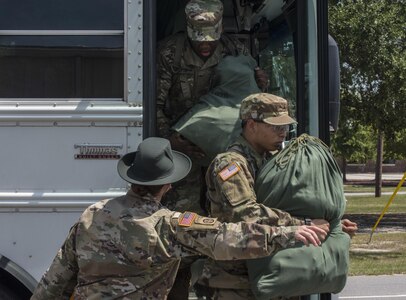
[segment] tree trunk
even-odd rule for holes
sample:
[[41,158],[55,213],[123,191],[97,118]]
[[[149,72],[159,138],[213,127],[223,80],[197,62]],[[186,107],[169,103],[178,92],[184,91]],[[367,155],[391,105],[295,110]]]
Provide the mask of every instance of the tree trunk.
[[375,197],[381,197],[382,191],[382,172],[383,152],[383,133],[380,131],[378,131],[377,152],[377,156],[375,170]]
[[345,157],[343,157],[342,163],[343,171],[342,169],[343,175],[343,182],[346,183],[347,181],[347,176],[346,178],[347,172],[347,161]]

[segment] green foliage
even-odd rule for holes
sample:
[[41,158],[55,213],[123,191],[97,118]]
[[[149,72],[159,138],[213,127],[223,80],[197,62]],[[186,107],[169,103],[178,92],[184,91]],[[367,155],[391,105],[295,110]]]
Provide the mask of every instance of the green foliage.
[[365,163],[369,159],[373,158],[375,153],[375,140],[372,128],[363,125],[356,120],[347,118],[340,120],[339,130],[332,136],[331,140],[332,150],[335,156],[345,158],[348,162]]
[[[340,50],[341,70],[341,102],[343,108],[340,117],[341,121],[340,130],[358,134],[366,129],[372,128],[373,132],[383,131],[387,141],[397,140],[402,146],[404,143],[398,134],[405,129],[404,119],[406,114],[406,25],[406,1],[380,0],[342,0],[340,1],[330,1],[329,11],[330,27],[330,33],[337,42]],[[354,138],[349,135],[346,141],[344,133],[336,141],[336,150],[342,154],[349,153],[348,149],[342,149],[351,145],[357,152],[367,148],[364,141],[359,136]],[[403,156],[405,149],[397,146],[392,146],[391,151],[392,155]],[[362,145],[355,145],[358,141]],[[357,154],[363,156],[362,152]],[[342,142],[341,147],[338,141]]]
[[[386,141],[385,154],[385,158],[397,159],[401,160],[406,158],[406,123],[404,123],[403,128],[403,129],[398,131],[394,133],[394,135],[392,139],[387,139]],[[405,101],[406,103],[406,98]]]

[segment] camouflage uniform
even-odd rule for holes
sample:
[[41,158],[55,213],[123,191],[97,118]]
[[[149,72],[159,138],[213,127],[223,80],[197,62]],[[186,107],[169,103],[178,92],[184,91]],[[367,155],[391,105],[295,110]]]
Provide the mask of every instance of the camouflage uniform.
[[[303,220],[294,218],[287,213],[276,209],[272,209],[256,202],[256,197],[254,189],[254,184],[257,172],[268,158],[257,153],[244,137],[240,136],[229,148],[227,152],[218,155],[211,164],[206,174],[206,179],[208,191],[208,209],[211,217],[216,217],[222,222],[236,222],[243,221],[280,226],[303,225]],[[255,299],[250,289],[248,277],[247,268],[244,261],[222,262],[209,259],[204,267],[203,274],[200,280],[201,284],[212,287],[216,289],[216,299],[243,299],[247,300]],[[286,100],[278,102],[271,107],[276,108],[276,112],[268,111],[269,104],[264,106],[263,102],[254,97],[250,101],[250,105],[245,106],[241,105],[240,118],[245,119],[250,118],[259,119],[287,114]],[[289,245],[279,245],[279,250]],[[291,227],[292,233],[297,228]],[[274,100],[283,99],[278,97]]]
[[[189,37],[195,33],[194,40],[210,40],[219,37],[221,41],[212,55],[205,62],[195,53],[185,33],[176,34],[163,41],[159,48],[158,64],[157,95],[157,127],[159,136],[167,138],[171,135],[171,127],[191,108],[195,105],[200,97],[208,93],[212,86],[215,68],[221,59],[227,55],[237,55],[241,54],[248,55],[248,51],[243,44],[225,34],[220,35],[221,29],[222,5],[219,9],[219,1],[205,1],[195,0],[190,2],[186,8],[188,35]],[[204,214],[200,204],[200,188],[204,179],[202,175],[202,167],[198,160],[194,159],[192,171],[184,180],[175,185],[175,189],[167,194],[164,203],[171,209],[182,211],[188,210]],[[197,35],[197,29],[204,33],[204,24],[213,23],[221,26],[207,35]],[[216,12],[204,14],[198,8],[204,4],[206,10]]]
[[267,226],[244,223],[232,224],[220,223],[215,218],[201,217],[194,213],[178,213],[163,208],[152,195],[140,196],[130,190],[127,195],[113,199],[101,201],[91,206],[84,212],[79,220],[72,228],[64,244],[57,254],[52,264],[41,280],[34,293],[31,300],[62,299],[69,299],[72,294],[74,299],[166,299],[173,282],[182,257],[203,254],[218,259],[246,259],[265,256],[294,239],[292,233],[283,228],[276,230]]
[[[169,138],[172,132],[170,128],[190,109],[196,104],[200,97],[208,93],[211,88],[214,77],[215,68],[223,57],[229,55],[250,54],[243,44],[225,34],[221,34],[223,6],[219,0],[190,0],[186,6],[185,11],[187,33],[176,34],[161,42],[158,50],[157,87],[157,124],[158,136]],[[202,166],[198,159],[192,158],[192,168],[188,176],[178,183],[173,184],[174,188],[167,193],[162,203],[172,210],[181,211],[191,211],[201,214],[207,214],[202,208],[201,200],[205,192],[204,174],[207,166]],[[185,287],[189,285],[191,275],[189,267],[191,262],[185,259],[182,264],[174,289],[170,296],[171,299],[186,299],[188,292]],[[220,40],[213,54],[204,62],[193,49],[189,39],[197,41],[209,41]]]

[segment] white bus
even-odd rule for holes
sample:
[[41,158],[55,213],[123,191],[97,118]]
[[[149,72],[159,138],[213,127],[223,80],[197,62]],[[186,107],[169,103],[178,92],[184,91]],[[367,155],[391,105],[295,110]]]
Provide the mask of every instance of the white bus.
[[[159,40],[176,30],[175,21],[186,0],[20,0],[1,0],[0,19],[0,279],[0,299],[28,299],[64,240],[69,229],[85,208],[96,201],[125,193],[127,186],[118,176],[116,170],[117,160],[127,152],[135,151],[142,138],[155,134],[156,45]],[[299,122],[298,133],[307,132],[328,141],[329,127],[336,127],[338,99],[332,96],[335,88],[329,88],[327,13],[327,0],[224,0],[225,13],[224,26],[226,31],[235,35],[248,46],[260,65],[268,72],[271,80],[270,92],[283,96],[289,100]]]

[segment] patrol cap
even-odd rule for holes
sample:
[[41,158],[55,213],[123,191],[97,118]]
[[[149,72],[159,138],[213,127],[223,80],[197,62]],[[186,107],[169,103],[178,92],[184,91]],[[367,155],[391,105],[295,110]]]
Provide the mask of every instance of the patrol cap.
[[288,103],[285,99],[272,94],[264,93],[259,93],[250,95],[242,100],[240,110],[240,116],[241,120],[253,119],[274,125],[287,125],[297,123],[294,119],[289,116],[288,111]]
[[185,8],[187,28],[187,33],[189,38],[193,41],[216,41],[220,39],[222,28],[223,5],[221,1],[217,0],[192,0],[187,3]]
[[188,156],[180,152],[171,150],[170,142],[167,139],[155,137],[145,139],[142,143],[141,141],[137,151],[124,155],[119,161],[117,166],[118,172],[121,178],[128,182],[143,185],[162,185],[178,181],[185,177],[190,171],[192,164]]

